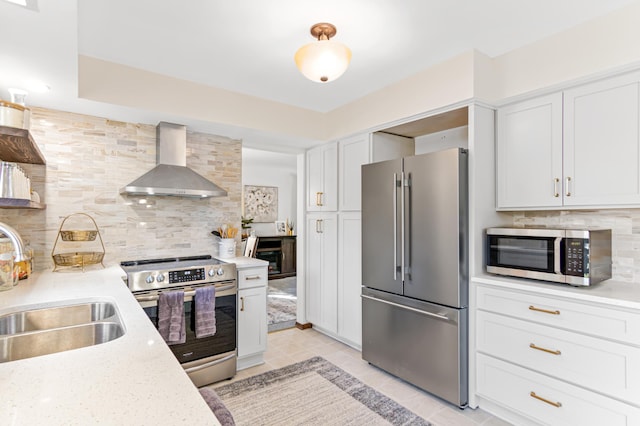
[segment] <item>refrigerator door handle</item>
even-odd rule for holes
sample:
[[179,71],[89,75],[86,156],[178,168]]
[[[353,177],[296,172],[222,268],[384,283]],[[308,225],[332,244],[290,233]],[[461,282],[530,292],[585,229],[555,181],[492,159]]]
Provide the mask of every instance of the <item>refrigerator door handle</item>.
[[397,173],[394,173],[393,178],[393,238],[394,244],[393,257],[393,269],[394,267],[393,281],[397,280],[397,267],[398,263],[397,258],[397,212],[397,185],[398,187]]
[[450,318],[445,315],[433,313],[414,308],[409,306],[400,304],[370,296],[365,295],[361,295],[361,298],[370,300],[375,301],[386,304],[399,308],[411,311],[417,313],[447,321],[450,321]]
[[401,186],[401,278],[403,282],[405,278],[405,237],[406,233],[405,226],[405,188],[404,184],[405,180],[405,174],[403,171],[401,174],[400,188]]

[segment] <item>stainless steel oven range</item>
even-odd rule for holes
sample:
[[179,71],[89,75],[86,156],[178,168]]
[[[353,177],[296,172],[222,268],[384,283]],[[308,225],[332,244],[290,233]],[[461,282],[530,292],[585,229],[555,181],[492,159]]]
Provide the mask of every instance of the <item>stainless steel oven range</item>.
[[[121,267],[126,273],[127,285],[150,319],[157,328],[159,294],[164,291],[184,290],[184,309],[186,333],[186,343],[168,346],[174,354],[196,386],[202,386],[235,376],[237,363],[237,320],[236,315],[237,291],[236,266],[232,263],[226,263],[207,255],[189,257],[154,259],[121,262]],[[195,317],[193,296],[197,287],[215,286],[215,303],[216,333],[211,337],[195,338]]]

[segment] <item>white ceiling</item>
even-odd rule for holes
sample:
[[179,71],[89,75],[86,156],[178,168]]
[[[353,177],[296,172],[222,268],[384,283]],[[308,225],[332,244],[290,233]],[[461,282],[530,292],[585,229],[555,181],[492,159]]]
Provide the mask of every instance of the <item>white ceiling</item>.
[[[52,88],[45,95],[31,92],[27,100],[29,104],[126,120],[152,123],[173,118],[156,116],[153,112],[77,99],[77,55],[81,54],[205,85],[229,90],[320,112],[330,111],[454,56],[474,48],[489,56],[494,57],[620,8],[634,0],[390,0],[272,0],[246,0],[226,1],[204,0],[30,0],[36,10],[26,9],[0,0],[0,97],[8,99],[7,87],[26,87],[29,80],[42,80]],[[354,54],[350,67],[340,79],[326,84],[310,82],[297,71],[293,59],[296,49],[314,40],[308,32],[312,23],[331,22],[339,29],[335,39],[349,46]],[[225,136],[242,138],[256,136],[253,129],[228,128],[215,123],[187,123]]]

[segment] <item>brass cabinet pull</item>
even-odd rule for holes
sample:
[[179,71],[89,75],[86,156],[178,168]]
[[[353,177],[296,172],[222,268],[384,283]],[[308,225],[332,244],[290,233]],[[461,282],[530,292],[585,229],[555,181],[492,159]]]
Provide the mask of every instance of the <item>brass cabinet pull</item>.
[[530,394],[530,396],[541,401],[558,408],[562,407],[562,404],[559,402],[554,402],[542,397],[538,396],[535,392],[531,391]]
[[545,352],[555,355],[561,355],[561,351],[559,350],[554,350],[543,348],[538,346],[533,343],[532,342],[529,346],[530,348]]
[[255,275],[253,276],[249,276],[245,277],[245,280],[259,280],[261,277],[259,275]]
[[323,206],[322,195],[323,197],[323,192],[316,192],[316,205],[319,206]]
[[566,177],[566,185],[565,189],[566,191],[565,193],[567,197],[571,196],[570,185],[572,179],[570,178],[572,177]]
[[560,315],[560,311],[558,310],[548,310],[540,308],[538,308],[532,305],[530,305],[528,309],[534,311],[546,313],[554,315]]
[[560,181],[560,179],[558,178],[554,178],[554,197],[559,197],[558,185]]
[[244,297],[241,296],[240,298],[241,300],[241,311],[242,311],[246,310],[244,308]]

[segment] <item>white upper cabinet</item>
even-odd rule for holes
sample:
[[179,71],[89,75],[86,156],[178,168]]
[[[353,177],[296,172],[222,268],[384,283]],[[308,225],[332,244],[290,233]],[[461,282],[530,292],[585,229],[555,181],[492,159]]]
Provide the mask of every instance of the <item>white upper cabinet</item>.
[[565,91],[507,106],[498,110],[497,167],[497,208],[504,210],[613,207],[640,206],[640,72],[634,72],[569,89]]
[[502,108],[498,111],[497,160],[497,200],[499,208],[521,208],[562,206],[562,93],[554,94],[515,104]]
[[370,134],[367,133],[339,141],[339,175],[340,191],[339,202],[340,210],[345,211],[357,211],[361,210],[361,166],[370,162]]
[[640,141],[639,137],[640,115],[640,73],[632,73],[567,90],[564,94],[564,166],[565,206],[617,205],[640,205]]
[[344,211],[361,211],[361,167],[365,164],[415,155],[415,144],[414,139],[380,132],[359,134],[339,141],[339,210]]
[[307,203],[306,207],[308,211],[336,211],[338,204],[338,154],[337,143],[333,142],[308,150],[306,154],[307,188]]

